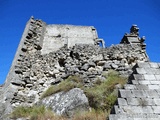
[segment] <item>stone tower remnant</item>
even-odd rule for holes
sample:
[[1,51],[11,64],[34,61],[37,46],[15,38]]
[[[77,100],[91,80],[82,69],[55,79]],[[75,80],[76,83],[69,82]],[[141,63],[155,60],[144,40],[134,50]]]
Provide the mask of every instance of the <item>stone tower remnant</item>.
[[140,45],[144,51],[146,48],[146,44],[144,43],[145,39],[145,36],[142,36],[142,38],[139,37],[139,31],[138,33],[139,29],[137,26],[138,25],[132,25],[132,27],[130,29],[130,33],[128,34],[129,33],[125,34],[120,43],[124,44],[124,43],[128,44],[132,44],[130,45],[135,44]]

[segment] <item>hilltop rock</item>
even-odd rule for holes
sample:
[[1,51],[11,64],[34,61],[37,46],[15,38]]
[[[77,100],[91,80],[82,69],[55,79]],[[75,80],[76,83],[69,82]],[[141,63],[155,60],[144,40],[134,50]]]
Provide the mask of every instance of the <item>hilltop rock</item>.
[[78,88],[74,88],[67,92],[60,92],[52,95],[41,100],[39,104],[42,105],[47,106],[45,107],[50,108],[54,111],[53,112],[58,114],[59,115],[63,115],[71,117],[76,111],[84,111],[89,110],[89,106],[88,99],[85,95],[83,91],[84,90],[82,90]]

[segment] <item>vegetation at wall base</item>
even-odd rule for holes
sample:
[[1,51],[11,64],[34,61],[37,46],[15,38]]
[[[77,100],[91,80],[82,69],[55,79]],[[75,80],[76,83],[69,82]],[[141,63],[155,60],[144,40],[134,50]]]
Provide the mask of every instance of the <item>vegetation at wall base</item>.
[[69,77],[65,80],[59,83],[61,84],[57,85],[52,85],[42,94],[41,99],[42,99],[53,94],[63,91],[66,92],[74,88],[82,88],[83,86],[83,84],[81,78],[78,76],[71,76]]
[[117,95],[114,90],[115,90],[115,85],[120,84],[123,86],[126,83],[127,79],[128,78],[122,77],[118,74],[118,72],[112,70],[108,72],[109,73],[105,75],[106,79],[106,80],[103,81],[99,84],[95,84],[94,87],[90,88],[87,88],[85,89],[85,93],[89,100],[90,107],[91,107],[97,110],[110,110],[111,108],[114,104],[117,98]]
[[37,106],[29,107],[25,106],[21,106],[16,108],[15,108],[11,115],[12,120],[13,119],[22,118],[28,118],[30,120],[40,120],[51,119],[56,117],[50,109],[47,109],[43,106]]
[[[52,85],[47,89],[49,90],[45,91],[41,98],[42,99],[51,95],[62,91],[66,92],[74,88],[81,88],[85,93],[89,101],[90,107],[93,109],[90,111],[86,111],[82,113],[79,113],[79,112],[75,115],[73,116],[72,120],[105,120],[109,114],[109,112],[117,99],[117,95],[115,92],[115,87],[118,83],[119,84],[123,86],[126,83],[127,79],[127,78],[121,76],[115,71],[112,70],[107,72],[109,73],[104,75],[106,79],[102,81],[103,80],[97,80],[93,86],[91,87],[84,87],[83,82],[83,80],[78,76],[71,76],[57,85]],[[12,118],[28,117],[29,115],[30,120],[44,120],[48,119],[53,120],[65,120],[69,119],[61,116],[59,116],[55,115],[52,111],[44,108],[44,106],[34,106],[32,107],[19,107],[14,110],[12,114]]]
[[[17,107],[13,112],[11,115],[12,120],[13,119],[22,118],[26,118],[30,120],[67,120],[69,119],[63,116],[59,116],[54,114],[51,110],[47,109],[46,110],[44,106],[38,106],[28,107],[24,107],[20,106],[22,107]],[[97,111],[93,109],[91,111],[77,112],[77,114],[75,114],[72,118],[72,120],[105,120],[107,115],[109,115],[109,112],[99,111]]]

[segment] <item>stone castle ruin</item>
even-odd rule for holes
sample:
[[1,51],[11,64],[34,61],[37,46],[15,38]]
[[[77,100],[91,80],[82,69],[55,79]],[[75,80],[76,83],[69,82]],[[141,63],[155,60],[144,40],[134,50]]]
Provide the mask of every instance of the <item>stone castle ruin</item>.
[[[131,26],[130,33],[125,34],[121,41],[119,45],[113,45],[109,47],[105,47],[104,40],[99,38],[98,37],[96,29],[92,26],[85,26],[63,25],[48,25],[44,22],[42,20],[38,20],[31,17],[26,26],[16,53],[9,72],[5,82],[0,88],[0,118],[5,120],[9,119],[7,116],[15,107],[20,106],[31,106],[39,102],[42,94],[50,85],[57,84],[70,76],[74,75],[78,75],[83,81],[86,86],[92,86],[97,79],[104,79],[103,73],[107,72],[108,70],[113,69],[117,71],[122,75],[128,76],[131,82],[130,84],[137,82],[131,80],[137,80],[134,74],[146,74],[151,71],[145,71],[141,65],[142,63],[147,64],[148,68],[153,70],[153,71],[159,71],[160,65],[152,63],[150,67],[149,59],[145,49],[146,47],[145,42],[145,37],[140,38],[138,32],[139,28],[135,25]],[[80,106],[88,106],[87,99],[84,94],[82,90],[75,88],[69,94],[68,92],[66,96],[58,95],[66,99],[62,101],[60,100],[52,102],[53,110],[58,114],[62,114],[66,113],[78,108]],[[115,117],[123,113],[115,110],[124,110],[124,105],[129,106],[127,103],[126,95],[129,90],[127,90],[137,86],[134,84],[131,86],[127,84],[125,90],[120,90],[121,98],[117,99],[121,102],[114,107],[110,116],[110,120],[122,120]],[[68,104],[65,103],[69,98],[75,96],[82,96],[77,98],[81,102]],[[150,80],[149,76],[142,79],[146,82],[145,80]],[[59,99],[55,95],[53,99]],[[133,100],[134,96],[133,96],[128,100]],[[137,64],[141,68],[136,68]],[[153,82],[158,85],[159,82]],[[153,66],[156,70],[151,69]],[[156,75],[158,77],[159,73],[157,72]],[[153,81],[159,80],[157,77],[157,79]],[[157,114],[155,111],[153,114]],[[138,91],[139,89],[134,88]],[[154,89],[154,87],[149,87]],[[42,104],[45,100],[41,102]],[[135,73],[135,69],[137,70]],[[102,47],[98,46],[101,45]]]

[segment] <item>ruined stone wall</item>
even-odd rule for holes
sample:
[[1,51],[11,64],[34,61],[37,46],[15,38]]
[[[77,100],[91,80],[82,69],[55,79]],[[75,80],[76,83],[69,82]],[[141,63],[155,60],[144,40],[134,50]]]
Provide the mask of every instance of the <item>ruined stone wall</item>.
[[[22,88],[25,83],[23,80],[24,79],[23,76],[24,74],[28,74],[28,71],[31,66],[31,65],[27,64],[29,63],[28,61],[32,59],[32,56],[42,48],[42,43],[43,35],[45,27],[45,23],[40,20],[34,20],[32,17],[27,23],[19,45],[16,53],[11,66],[10,70],[8,74],[5,82],[3,85],[2,90],[0,95],[1,101],[0,106],[3,106],[1,107],[0,108],[0,116],[3,118],[8,113],[11,111],[12,111],[12,102],[17,91]],[[15,99],[19,99],[21,98],[17,98]],[[21,71],[18,70],[21,69]],[[7,119],[6,117],[5,120]]]
[[96,29],[92,26],[83,26],[65,25],[47,25],[44,37],[42,51],[41,49],[42,54],[46,54],[50,52],[55,51],[64,46],[65,45],[67,45],[68,48],[74,46],[76,44],[90,44],[94,45],[96,40],[98,37],[96,31]]
[[[78,44],[68,48],[68,46],[63,46],[57,50],[49,51],[47,53],[43,52],[45,44],[49,44],[45,40],[46,34],[45,32],[47,28],[45,23],[40,20],[34,20],[32,17],[27,24],[21,40],[20,44],[18,48],[9,73],[6,79],[5,83],[1,88],[0,96],[1,100],[0,105],[0,114],[3,115],[2,117],[8,113],[12,111],[13,108],[21,105],[25,105],[30,106],[34,104],[39,101],[41,95],[50,85],[59,83],[68,77],[75,75],[81,77],[83,81],[86,86],[92,86],[96,80],[101,79],[105,79],[104,75],[109,71],[107,70],[113,69],[120,72],[120,74],[128,76],[132,73],[132,67],[139,61],[144,62],[148,61],[145,50],[142,50],[141,46],[137,45],[124,44],[114,45],[108,48],[102,48],[96,45],[92,44]],[[84,41],[89,38],[80,38]]]
[[28,106],[32,105],[38,101],[42,93],[52,84],[56,84],[60,82],[68,77],[73,75],[77,75],[81,77],[86,86],[92,86],[96,80],[101,79],[105,79],[104,75],[106,74],[109,69],[113,69],[120,72],[122,74],[127,76],[132,73],[132,66],[138,61],[147,61],[141,50],[138,46],[131,47],[131,45],[126,45],[120,44],[122,45],[116,45],[105,49],[91,45],[78,45],[73,47],[69,49],[64,47],[59,50],[58,51],[43,55],[40,54],[40,51],[34,52],[34,56],[30,54],[28,60],[20,63],[25,66],[17,67],[17,65],[15,70],[16,74],[20,76],[20,79],[15,79],[11,83],[16,89],[15,93],[10,102],[13,107],[21,105],[28,105]]

